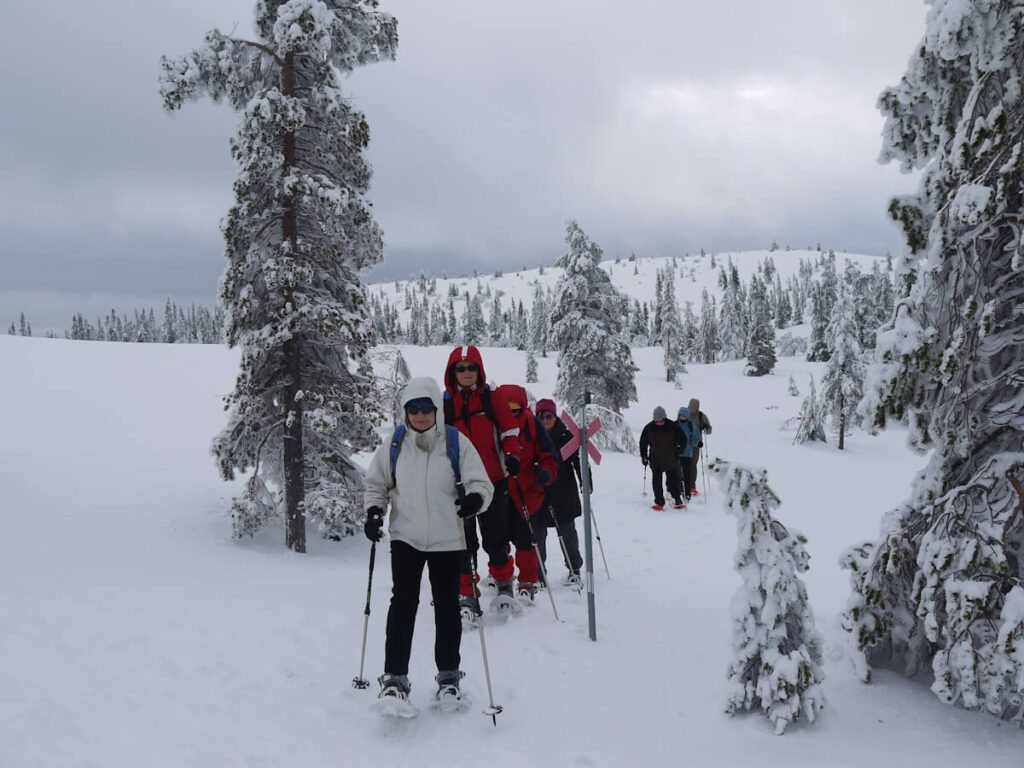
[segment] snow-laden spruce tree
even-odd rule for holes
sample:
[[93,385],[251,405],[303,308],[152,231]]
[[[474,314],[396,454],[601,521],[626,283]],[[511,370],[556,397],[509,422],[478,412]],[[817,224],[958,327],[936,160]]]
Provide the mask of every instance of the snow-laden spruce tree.
[[381,418],[365,356],[371,334],[360,271],[382,259],[382,236],[365,197],[371,171],[362,154],[370,139],[365,119],[342,94],[343,76],[361,64],[393,58],[398,41],[395,19],[376,10],[377,0],[258,0],[254,40],[210,31],[199,48],[177,59],[161,59],[161,97],[168,112],[206,94],[216,101],[226,99],[242,116],[239,132],[230,145],[239,168],[234,203],[223,224],[228,262],[220,286],[220,299],[227,312],[227,344],[241,347],[241,369],[233,392],[226,399],[228,425],[212,446],[223,477],[256,467],[246,492],[233,503],[235,535],[250,534],[285,504],[287,546],[296,551],[305,551],[305,518],[315,519],[323,535],[336,536],[352,530],[361,516],[362,477],[349,452],[368,449],[377,441],[373,426]]
[[790,375],[787,384],[787,391],[789,395],[793,396],[797,396],[800,394],[798,388],[792,375]]
[[826,416],[823,400],[818,398],[813,375],[809,375],[809,392],[801,404],[800,423],[794,439],[794,444],[800,444],[810,441],[817,441],[826,442],[825,424]]
[[542,286],[538,283],[535,287],[532,306],[530,313],[530,347],[536,351],[540,351],[542,357],[546,357],[546,351],[548,346],[549,312],[549,306]]
[[538,365],[532,348],[528,348],[526,359],[526,370],[525,379],[526,383],[536,383],[538,380]]
[[834,307],[828,330],[831,355],[823,377],[821,399],[832,428],[838,432],[838,449],[844,449],[844,438],[848,427],[859,425],[862,419],[856,408],[862,399],[865,374],[861,348],[858,339],[858,325],[855,313],[854,286],[844,283],[841,287]]
[[676,299],[675,278],[671,269],[666,269],[662,281],[662,298],[661,302],[662,312],[661,341],[663,349],[663,362],[666,372],[666,381],[673,382],[678,382],[680,374],[686,373],[685,356],[686,348],[683,333],[684,329],[679,314],[678,304]]
[[747,314],[744,307],[744,297],[737,269],[731,264],[731,273],[724,291],[718,324],[717,336],[720,347],[719,359],[724,360],[740,359],[745,355],[748,331],[747,326]]
[[749,295],[750,307],[750,335],[746,345],[747,351],[747,363],[743,372],[749,376],[762,376],[772,372],[777,361],[775,349],[775,331],[772,321],[765,285],[758,276],[754,275],[751,280]]
[[729,463],[716,459],[708,466],[720,476],[728,511],[737,517],[738,546],[733,562],[743,581],[733,598],[730,611],[733,622],[733,658],[729,666],[730,693],[725,710],[730,714],[743,710],[762,709],[780,735],[793,720],[812,722],[824,703],[822,657],[822,640],[817,632],[805,585],[798,575],[808,569],[809,558],[802,533],[787,528],[771,516],[781,502],[767,483],[766,469]]
[[635,380],[636,368],[623,330],[629,306],[600,266],[602,251],[585,233],[575,221],[567,222],[566,241],[569,251],[556,262],[565,270],[551,305],[549,339],[559,353],[555,398],[574,414],[582,410],[584,390],[591,392],[593,403],[619,413],[637,398]]
[[487,337],[487,327],[482,308],[481,294],[479,292],[467,301],[461,325],[461,340],[468,345],[480,345]]
[[829,315],[826,310],[826,301],[822,287],[819,283],[814,283],[810,287],[811,321],[811,330],[806,359],[810,362],[823,362],[828,361],[830,354],[828,343],[828,329]]
[[702,309],[695,346],[697,359],[703,363],[714,363],[721,348],[718,333],[718,327],[717,316],[713,299],[709,297],[708,290],[704,288],[702,294]]
[[1017,0],[932,0],[925,33],[900,84],[884,91],[878,104],[887,118],[881,159],[899,162],[904,170],[923,169],[918,193],[893,199],[889,211],[902,225],[911,251],[923,259],[908,294],[898,301],[891,324],[878,335],[879,365],[869,383],[864,409],[881,428],[890,417],[908,422],[910,447],[932,455],[914,481],[911,497],[883,518],[880,538],[851,549],[844,557],[854,588],[843,622],[856,644],[860,673],[867,680],[871,661],[894,658],[911,675],[930,663],[935,678],[931,688],[942,701],[1024,723],[1024,349],[1024,99],[1024,2]]

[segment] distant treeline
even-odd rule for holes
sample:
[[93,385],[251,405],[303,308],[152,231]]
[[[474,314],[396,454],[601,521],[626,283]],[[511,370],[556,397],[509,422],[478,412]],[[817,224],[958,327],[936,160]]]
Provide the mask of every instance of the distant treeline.
[[[164,309],[162,322],[158,322],[153,308],[133,310],[131,315],[118,313],[113,308],[106,317],[100,315],[93,324],[80,313],[73,315],[70,329],[64,331],[63,338],[77,340],[155,343],[224,343],[225,313],[219,306],[211,309],[193,304],[186,310],[168,299]],[[32,325],[21,311],[17,325],[12,321],[8,329],[8,335],[32,336]],[[60,338],[59,334],[49,330],[45,335],[49,338]]]

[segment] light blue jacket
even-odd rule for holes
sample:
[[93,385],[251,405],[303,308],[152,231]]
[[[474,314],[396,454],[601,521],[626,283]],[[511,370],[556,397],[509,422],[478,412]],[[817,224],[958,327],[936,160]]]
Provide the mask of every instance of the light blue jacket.
[[[692,458],[694,447],[700,447],[702,443],[700,432],[696,425],[690,421],[690,410],[686,407],[681,407],[678,411],[677,426],[684,435],[686,444],[679,456],[686,458]],[[685,415],[685,420],[680,418]]]

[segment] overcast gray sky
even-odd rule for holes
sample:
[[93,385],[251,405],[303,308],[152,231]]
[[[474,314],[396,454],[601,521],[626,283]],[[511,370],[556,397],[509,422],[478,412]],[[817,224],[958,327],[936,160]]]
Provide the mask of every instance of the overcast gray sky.
[[[629,0],[382,0],[381,6],[399,19],[398,61],[372,65],[348,78],[349,90],[371,123],[372,200],[386,239],[386,262],[374,277],[404,277],[422,267],[435,274],[549,263],[563,251],[564,221],[573,216],[608,254],[666,255],[688,251],[764,248],[772,241],[882,254],[902,248],[899,233],[884,214],[889,196],[913,188],[915,180],[877,162],[882,120],[874,105],[881,88],[897,83],[924,30],[924,0]],[[0,114],[0,319],[5,326],[23,309],[36,329],[69,327],[71,315],[162,304],[165,298],[213,303],[223,262],[219,223],[230,204],[234,169],[227,145],[237,120],[227,105],[191,104],[172,117],[163,113],[157,91],[158,57],[185,53],[211,28],[251,33],[253,0],[55,0],[6,4],[0,37],[5,106]]]

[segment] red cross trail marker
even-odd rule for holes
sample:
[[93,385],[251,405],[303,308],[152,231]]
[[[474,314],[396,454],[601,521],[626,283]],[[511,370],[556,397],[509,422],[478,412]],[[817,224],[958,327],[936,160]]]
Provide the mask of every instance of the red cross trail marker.
[[[561,450],[562,459],[565,460],[575,451],[581,446],[581,432],[578,426],[566,410],[561,413],[561,419],[566,425],[573,437]],[[588,442],[588,453],[595,463],[599,465],[602,459],[601,453],[593,443]],[[593,420],[587,427],[588,436],[593,436],[602,427],[599,416]]]

